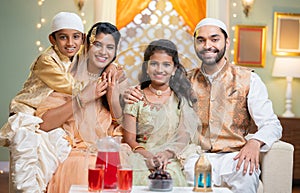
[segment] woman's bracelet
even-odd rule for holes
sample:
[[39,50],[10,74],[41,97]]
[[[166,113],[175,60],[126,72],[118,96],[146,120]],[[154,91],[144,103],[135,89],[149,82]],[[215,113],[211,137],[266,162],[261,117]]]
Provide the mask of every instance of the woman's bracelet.
[[132,148],[133,153],[134,152],[138,149],[140,149],[140,148],[145,150],[145,147],[138,145],[139,146],[134,146],[136,147]]
[[119,117],[121,118],[114,118],[113,116],[112,121],[112,122],[117,124],[121,124],[123,119],[123,116]]
[[76,100],[79,107],[82,108],[83,107],[81,99],[80,100],[79,95],[78,93],[75,97]]

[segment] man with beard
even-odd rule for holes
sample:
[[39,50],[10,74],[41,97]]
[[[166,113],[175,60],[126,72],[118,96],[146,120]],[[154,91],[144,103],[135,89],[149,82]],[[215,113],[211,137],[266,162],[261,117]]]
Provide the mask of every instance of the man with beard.
[[[260,151],[268,151],[274,142],[280,138],[282,133],[282,128],[279,121],[272,108],[272,103],[268,98],[267,90],[261,79],[251,69],[230,64],[224,54],[229,47],[230,43],[226,26],[222,21],[211,18],[206,18],[198,23],[194,32],[194,46],[196,54],[202,62],[202,67],[192,70],[189,75],[195,93],[198,99],[198,114],[202,123],[202,129],[199,136],[200,145],[212,165],[212,183],[216,186],[228,186],[235,193],[256,193],[258,187],[260,171],[259,166],[259,157]],[[194,156],[192,159],[188,160],[184,168],[186,172],[190,184],[194,184],[194,166],[199,156]],[[248,139],[245,138],[252,126],[254,126],[253,121],[258,131]]]

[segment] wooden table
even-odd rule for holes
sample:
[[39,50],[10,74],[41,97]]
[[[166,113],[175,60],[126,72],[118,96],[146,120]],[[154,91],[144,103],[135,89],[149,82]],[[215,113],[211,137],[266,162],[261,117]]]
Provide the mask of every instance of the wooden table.
[[279,119],[282,125],[283,129],[282,139],[281,140],[285,141],[294,145],[294,157],[293,174],[293,178],[295,182],[300,183],[300,118],[293,118],[279,117]]
[[[88,193],[88,187],[85,185],[72,185],[70,190],[69,193]],[[133,186],[131,193],[162,193],[160,192],[150,191],[147,186]],[[172,193],[196,193],[192,191],[193,187],[173,187]],[[229,189],[225,188],[213,188],[213,193],[232,193]],[[115,193],[118,191],[114,190],[105,190],[101,192],[104,193]]]

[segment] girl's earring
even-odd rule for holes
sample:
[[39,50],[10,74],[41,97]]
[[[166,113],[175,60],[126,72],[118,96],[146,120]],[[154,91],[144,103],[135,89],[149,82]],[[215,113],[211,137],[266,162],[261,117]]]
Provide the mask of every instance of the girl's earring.
[[175,73],[171,75],[170,80],[172,80],[172,82],[175,76]]

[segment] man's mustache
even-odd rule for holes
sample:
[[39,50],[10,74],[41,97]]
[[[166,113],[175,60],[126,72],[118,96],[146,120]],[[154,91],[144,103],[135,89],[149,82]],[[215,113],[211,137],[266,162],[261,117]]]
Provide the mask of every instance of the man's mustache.
[[205,49],[201,51],[200,50],[200,54],[205,54],[206,52],[210,52],[217,53],[220,51],[218,49],[210,48],[209,49]]

